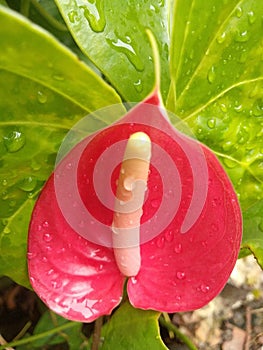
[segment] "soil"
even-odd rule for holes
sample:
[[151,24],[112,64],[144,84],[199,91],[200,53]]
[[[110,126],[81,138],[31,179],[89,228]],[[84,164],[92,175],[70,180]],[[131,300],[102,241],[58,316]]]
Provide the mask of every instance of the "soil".
[[[185,334],[191,339],[198,349],[203,350],[263,350],[263,272],[256,263],[253,257],[251,256],[238,261],[229,281],[220,295],[203,308],[192,312],[180,313],[169,315],[173,323]],[[0,344],[4,344],[5,342],[20,338],[27,332],[31,333],[41,315],[42,304],[34,293],[16,284],[6,277],[0,278]],[[167,347],[171,350],[186,350],[189,348],[177,340],[173,333],[169,332],[165,329],[161,328],[161,335]],[[50,346],[48,349],[57,350],[67,349],[64,343],[63,345]]]

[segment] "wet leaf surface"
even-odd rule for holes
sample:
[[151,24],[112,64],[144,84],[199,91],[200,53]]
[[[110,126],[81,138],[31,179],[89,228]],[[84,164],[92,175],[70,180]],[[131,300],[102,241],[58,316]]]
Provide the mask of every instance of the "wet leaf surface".
[[155,34],[158,41],[161,58],[162,72],[162,93],[165,98],[167,94],[169,85],[168,58],[168,17],[169,1],[149,0],[143,2],[132,0],[126,0],[121,2],[114,0],[87,2],[55,0],[74,38],[83,51],[103,73],[110,82],[122,96],[126,101],[131,102],[141,101],[152,89],[154,81],[152,52],[148,38],[145,29],[148,28]]

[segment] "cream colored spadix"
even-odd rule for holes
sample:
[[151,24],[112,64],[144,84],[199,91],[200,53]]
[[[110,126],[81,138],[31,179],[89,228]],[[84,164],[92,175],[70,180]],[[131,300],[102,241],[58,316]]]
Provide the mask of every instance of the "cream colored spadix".
[[140,221],[142,214],[142,208],[144,203],[148,177],[151,154],[151,141],[147,134],[142,132],[138,132],[131,135],[127,143],[122,163],[116,191],[115,209],[112,227],[112,231],[113,245],[116,262],[122,274],[128,277],[137,275],[139,271],[141,263],[140,248]]

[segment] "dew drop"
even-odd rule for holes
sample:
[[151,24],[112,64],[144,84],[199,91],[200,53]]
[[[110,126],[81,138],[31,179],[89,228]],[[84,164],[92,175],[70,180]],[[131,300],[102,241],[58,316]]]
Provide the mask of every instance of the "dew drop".
[[4,234],[10,234],[11,231],[9,227],[5,227],[3,231]]
[[245,42],[249,40],[249,35],[247,30],[243,30],[245,31],[237,32],[235,36],[235,41],[238,42]]
[[27,257],[30,261],[31,260],[36,257],[36,253],[29,252],[27,253]]
[[83,5],[79,7],[79,8],[83,9],[85,18],[86,18],[90,26],[93,31],[98,33],[103,31],[105,27],[106,23],[103,6],[104,2],[103,0],[87,0],[87,5]]
[[217,42],[220,44],[224,42],[226,38],[226,32],[222,32],[217,38]]
[[210,288],[208,285],[202,284],[200,287],[201,292],[205,293],[209,292]]
[[30,192],[34,190],[37,184],[37,180],[36,178],[32,176],[27,176],[29,177],[26,177],[20,182],[18,187],[22,190],[26,192]]
[[186,279],[185,278],[185,272],[178,271],[176,274],[176,277],[180,280]]
[[47,102],[47,95],[42,92],[43,91],[38,91],[37,94],[37,98],[39,102],[39,103],[44,104]]
[[165,240],[166,239],[162,236],[158,238],[156,242],[157,247],[159,248],[163,248],[164,246]]
[[241,7],[239,5],[236,9],[235,13],[238,18],[242,18],[241,17],[243,13],[243,11]]
[[252,110],[252,112],[255,117],[259,117],[263,116],[263,99],[257,99],[253,105]]
[[216,120],[213,118],[209,119],[207,122],[207,126],[211,129],[213,129],[216,125]]
[[61,282],[56,280],[52,280],[51,283],[52,288],[56,289],[60,288],[62,284],[61,283]]
[[135,90],[139,93],[141,93],[143,90],[143,85],[141,79],[138,79],[137,81],[133,83]]
[[248,15],[248,20],[250,24],[256,23],[255,22],[256,18],[254,12],[253,11],[249,11],[247,15]]
[[168,230],[170,231],[165,232],[165,238],[167,242],[172,242],[174,238],[174,234],[172,230]]
[[2,182],[3,187],[4,186],[7,186],[8,182],[5,178]]
[[49,226],[49,225],[48,221],[44,221],[42,224],[43,229],[44,228],[48,228]]
[[230,169],[235,168],[237,166],[237,162],[231,159],[227,158],[226,157],[223,161],[226,167]]
[[49,233],[44,233],[43,238],[44,241],[46,242],[50,242],[52,239],[53,238],[51,234]]
[[211,85],[215,80],[216,76],[215,68],[213,65],[209,70],[207,76],[208,81]]
[[3,191],[1,195],[2,200],[7,200],[9,196],[7,191]]
[[182,247],[181,243],[177,243],[174,248],[174,252],[178,254],[182,252]]
[[24,147],[26,140],[25,136],[22,132],[18,131],[13,131],[8,134],[8,135],[4,137],[4,144],[8,152],[13,153],[18,151]]
[[47,273],[48,276],[52,275],[54,272],[53,268],[52,270],[51,268]]
[[133,285],[137,284],[137,281],[136,277],[131,277],[131,279],[130,279]]
[[71,10],[68,14],[68,17],[70,22],[73,23],[75,22],[78,16],[78,13],[77,12],[72,10],[72,12]]
[[135,48],[132,44],[131,42],[127,42],[127,38],[126,41],[119,39],[121,38],[114,39],[106,38],[107,43],[116,51],[125,54],[127,58],[131,63],[137,71],[143,71],[144,69],[144,65]]

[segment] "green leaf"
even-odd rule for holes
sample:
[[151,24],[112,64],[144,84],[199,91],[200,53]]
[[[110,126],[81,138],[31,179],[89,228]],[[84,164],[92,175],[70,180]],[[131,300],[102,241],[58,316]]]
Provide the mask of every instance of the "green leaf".
[[198,139],[208,145],[219,157],[232,180],[244,210],[263,198],[263,71],[262,24],[263,8],[262,3],[256,0],[227,0],[221,1],[179,0],[175,2],[170,65],[172,81],[167,102],[168,109],[172,110],[190,125]]
[[[12,11],[0,6],[0,21],[1,25],[0,40],[0,45],[2,52],[0,58],[0,81],[5,82],[0,85],[0,236],[0,274],[7,275],[14,279],[18,283],[29,286],[26,264],[26,254],[27,232],[32,210],[36,197],[53,168],[59,146],[66,133],[75,123],[91,111],[120,102],[119,96],[99,77],[53,37],[21,16]],[[112,116],[107,120],[101,120],[94,114],[90,116],[89,131],[92,132],[112,121]],[[120,115],[125,110],[120,107]],[[113,118],[118,118],[118,112]]]
[[[81,331],[82,327],[81,323],[71,321],[72,327],[66,329],[61,332],[57,333],[50,332],[50,334],[45,337],[39,339],[32,342],[32,346],[37,348],[41,348],[47,345],[53,345],[67,342],[76,346],[70,348],[75,349],[80,349],[84,339],[84,337]],[[56,327],[61,326],[70,322],[64,318],[57,315],[47,310],[42,316],[36,326],[34,330],[34,335],[40,334],[51,330]]]
[[153,350],[163,350],[167,349],[161,340],[159,332],[158,319],[160,315],[158,312],[152,311],[147,311],[133,308],[127,301],[113,315],[110,322],[103,327],[102,336],[104,340],[100,350],[120,350],[127,349],[131,350],[135,349],[146,350],[150,349]]
[[79,46],[84,52],[104,74],[111,83],[120,93],[126,101],[131,102],[139,101],[149,93],[153,88],[154,80],[152,53],[148,38],[145,31],[147,27],[154,33],[158,41],[161,58],[162,72],[162,92],[164,97],[166,97],[169,83],[168,64],[168,0],[148,0],[144,1],[128,0],[124,1],[114,0],[103,0],[81,2],[74,0],[55,0],[72,34]]
[[263,210],[263,199],[255,205],[249,208],[248,210],[244,211],[244,217],[243,215],[244,223],[244,229],[242,247],[243,249],[249,249],[254,255],[258,263],[263,270],[263,220],[262,216]]

